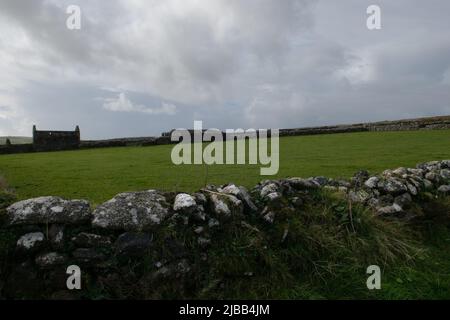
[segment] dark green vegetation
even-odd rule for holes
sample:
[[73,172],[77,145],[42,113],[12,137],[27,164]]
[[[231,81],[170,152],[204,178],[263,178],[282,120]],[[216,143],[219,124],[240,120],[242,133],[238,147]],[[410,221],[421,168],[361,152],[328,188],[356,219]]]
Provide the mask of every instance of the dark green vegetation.
[[[204,165],[189,165],[175,166],[170,161],[171,145],[152,147],[136,147],[97,149],[61,152],[9,155],[0,155],[0,174],[6,177],[20,199],[46,195],[57,195],[69,198],[84,198],[98,204],[121,192],[151,189],[194,191],[205,185],[205,181],[212,184],[221,184],[231,182],[249,187],[254,185],[262,179],[259,173],[260,166],[238,165],[218,165],[208,167],[208,175]],[[280,170],[277,177],[299,176],[304,177],[315,176],[348,177],[360,169],[366,169],[373,173],[380,172],[387,168],[393,168],[401,166],[414,167],[418,162],[450,158],[450,130],[436,131],[376,132],[292,137],[280,138]]]
[[[437,198],[429,194],[423,194],[413,206],[413,210],[419,217],[408,223],[395,220],[385,220],[374,216],[372,212],[359,206],[350,206],[341,194],[322,191],[316,191],[304,195],[304,204],[301,209],[278,212],[277,224],[269,225],[256,215],[237,217],[222,223],[212,236],[211,246],[206,251],[197,242],[193,230],[182,223],[174,225],[166,224],[154,232],[154,248],[144,258],[111,260],[103,274],[86,275],[78,298],[99,299],[171,299],[175,298],[214,299],[450,299],[450,197]],[[0,231],[0,259],[4,266],[14,253],[16,235],[3,227]],[[163,274],[155,268],[155,262],[161,259],[173,260],[180,256],[189,262],[189,269],[182,272]],[[375,264],[382,268],[381,290],[369,291],[366,286],[366,267]],[[33,293],[42,298],[56,298],[46,294],[45,287]],[[21,297],[27,298],[34,297],[31,289]],[[17,279],[16,285],[27,285]],[[176,261],[169,269],[178,265]]]
[[[14,239],[12,234],[8,231],[2,228],[1,227],[5,222],[6,218],[5,209],[16,200],[16,196],[13,192],[9,190],[7,182],[2,176],[0,176],[0,270],[4,270],[6,266],[7,261],[7,257],[11,250],[13,243]],[[0,288],[1,286],[1,279],[0,281]]]
[[[150,262],[155,260],[151,256],[126,268],[118,269],[123,280],[125,274],[128,281],[126,286],[117,278],[106,278],[86,295],[90,298],[137,298],[168,299],[176,298],[225,299],[450,299],[450,198],[438,199],[424,196],[414,208],[422,217],[408,224],[398,221],[389,221],[374,217],[371,212],[357,206],[350,209],[347,202],[338,194],[319,192],[306,197],[304,209],[294,212],[286,211],[276,224],[270,226],[257,217],[247,217],[244,224],[241,219],[232,220],[221,227],[214,236],[205,261],[191,229],[180,227],[160,230],[165,235],[170,234],[174,243],[181,242],[187,246],[187,260],[194,261],[187,275],[179,277],[154,278],[153,269]],[[374,263],[382,268],[382,290],[369,291],[366,286],[367,276],[366,267]],[[167,242],[161,241],[160,248],[167,248]],[[175,251],[168,249],[164,254],[173,255]],[[155,239],[163,239],[161,235],[155,234]]]

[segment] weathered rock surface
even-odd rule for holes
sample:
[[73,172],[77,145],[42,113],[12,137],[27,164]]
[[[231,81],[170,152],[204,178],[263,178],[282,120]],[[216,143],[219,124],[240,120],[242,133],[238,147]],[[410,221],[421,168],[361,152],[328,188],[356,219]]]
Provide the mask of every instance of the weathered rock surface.
[[411,195],[409,193],[405,193],[401,195],[396,197],[393,202],[403,208],[404,207],[408,206],[413,200]]
[[351,182],[356,186],[360,188],[369,177],[369,173],[365,170],[359,170],[351,179]]
[[58,246],[62,245],[64,238],[64,226],[62,225],[53,224],[49,229],[48,235],[49,239],[53,245]]
[[371,195],[366,191],[361,189],[359,190],[353,191],[353,190],[349,192],[349,199],[353,202],[359,203],[363,203],[370,199]]
[[367,187],[371,189],[372,189],[376,188],[380,179],[377,177],[372,177],[370,178],[363,184]]
[[56,252],[52,252],[43,254],[37,256],[35,260],[36,264],[42,268],[48,268],[52,267],[56,265],[61,265],[65,263],[67,259],[63,254],[60,254]]
[[40,197],[21,201],[16,203],[15,203],[7,208],[7,212],[9,217],[9,225],[30,224],[49,224],[53,223],[66,224],[74,224],[86,222],[91,218],[90,207],[89,203],[84,200],[65,200],[59,197]]
[[76,245],[80,247],[87,247],[85,248],[94,247],[100,247],[107,246],[111,245],[111,240],[107,237],[91,233],[83,232],[82,232],[72,238],[72,242]]
[[86,263],[103,261],[106,257],[103,253],[98,250],[94,248],[77,248],[73,253],[73,257],[78,261]]
[[115,243],[115,247],[119,255],[126,257],[137,257],[141,256],[147,252],[150,247],[152,243],[152,236],[148,234],[144,233],[136,233],[128,232],[119,236]]
[[383,192],[395,195],[403,193],[408,191],[407,187],[403,182],[396,178],[389,178],[386,180],[380,181],[378,184],[378,188]]
[[212,205],[212,209],[216,216],[220,218],[228,218],[234,215],[238,215],[243,213],[243,207],[244,209],[243,203],[239,199],[232,195],[213,193],[215,194],[211,194],[210,198]]
[[450,194],[450,185],[443,185],[438,188],[438,192],[442,193],[443,194]]
[[197,205],[195,199],[190,195],[185,193],[181,193],[176,196],[173,207],[174,211],[191,212],[195,210]]
[[41,232],[37,232],[33,233],[29,233],[22,236],[17,242],[17,247],[20,249],[29,250],[34,248],[44,241],[45,238],[43,233]]
[[289,185],[295,189],[299,190],[306,189],[317,189],[319,186],[319,184],[311,180],[300,178],[290,178],[286,180]]
[[393,204],[395,205],[382,207],[378,209],[378,214],[381,215],[394,215],[397,213],[402,212],[402,208],[397,204]]
[[230,194],[236,197],[244,203],[245,208],[252,212],[253,212],[257,211],[257,207],[252,200],[250,195],[247,189],[246,188],[241,186],[237,187],[236,185],[232,184],[231,184],[222,189],[221,190],[222,193]]
[[276,193],[278,191],[278,187],[275,183],[271,183],[265,186],[261,189],[260,196],[263,198],[269,194],[274,193]]
[[124,230],[129,231],[144,230],[148,230],[158,225],[169,216],[169,206],[163,194],[153,190],[148,191],[124,193],[118,195],[112,199],[99,206],[93,213],[92,225],[96,227],[113,230]]

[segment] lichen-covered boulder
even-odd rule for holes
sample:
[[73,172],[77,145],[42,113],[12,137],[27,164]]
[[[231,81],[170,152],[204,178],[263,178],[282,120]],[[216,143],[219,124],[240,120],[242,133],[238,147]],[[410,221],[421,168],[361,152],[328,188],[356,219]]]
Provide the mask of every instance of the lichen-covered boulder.
[[51,252],[49,253],[45,253],[38,256],[37,256],[35,260],[36,264],[42,268],[50,268],[55,266],[64,264],[65,263],[67,259],[65,255],[57,253],[58,252]]
[[358,190],[352,191],[349,192],[349,199],[353,202],[359,203],[363,203],[367,201],[371,198],[371,194],[362,189]]
[[265,221],[271,224],[273,224],[275,219],[276,213],[268,208],[270,207],[265,207],[263,211],[262,210],[261,215]]
[[286,179],[286,183],[291,187],[298,190],[311,189],[316,189],[320,187],[318,183],[313,180],[295,177],[293,178]]
[[48,232],[48,239],[52,245],[53,247],[58,248],[58,249],[63,247],[65,234],[65,229],[63,225],[52,224],[49,229]]
[[450,195],[450,185],[443,185],[438,188],[438,192],[443,194]]
[[282,195],[281,194],[277,192],[275,192],[268,194],[265,198],[269,203],[273,203],[282,198]]
[[364,185],[368,188],[373,189],[377,187],[378,183],[381,180],[378,177],[374,176],[375,177],[370,177],[369,179],[365,181]]
[[317,177],[313,177],[312,180],[321,186],[325,186],[329,184],[331,181],[332,180],[326,177],[320,176]]
[[184,212],[185,213],[189,213],[194,211],[197,209],[197,205],[195,199],[191,195],[184,193],[179,193],[175,198],[173,209],[176,211]]
[[417,165],[417,168],[422,169],[428,171],[437,170],[441,169],[441,163],[444,163],[445,165],[445,162],[435,161],[432,161],[423,163]]
[[115,247],[117,252],[119,256],[124,257],[138,257],[142,256],[147,253],[152,244],[153,237],[146,233],[132,233],[128,232],[119,236],[115,243]]
[[424,175],[424,171],[425,170],[421,169],[408,168],[407,171],[408,173],[418,177],[423,177]]
[[237,197],[241,191],[240,190],[237,186],[233,184],[229,184],[222,188],[218,190],[218,191],[222,193],[231,194]]
[[396,204],[403,208],[407,206],[413,201],[411,196],[409,193],[405,193],[396,197],[395,196],[394,203]]
[[442,179],[446,181],[450,181],[450,169],[443,169],[441,170],[440,171],[440,175]]
[[214,193],[210,195],[211,205],[212,209],[216,216],[220,218],[227,218],[238,215],[243,213],[243,203],[239,199],[232,195]]
[[139,192],[121,193],[110,200],[97,207],[93,214],[92,226],[112,230],[141,231],[151,229],[159,224],[170,215],[169,206],[164,195],[154,190]]
[[41,232],[33,232],[35,233],[30,233],[26,234],[19,238],[18,242],[17,240],[17,245],[18,249],[25,250],[29,250],[33,249],[37,247],[43,242],[45,238],[43,233]]
[[82,232],[71,238],[73,239],[70,240],[76,245],[80,247],[86,248],[95,247],[103,247],[111,245],[111,241],[108,237],[90,233],[84,232]]
[[410,183],[406,183],[406,184],[408,191],[411,195],[415,196],[417,195],[419,191],[417,187],[414,185]]
[[399,176],[402,176],[408,173],[407,168],[403,167],[399,167],[399,168],[392,170],[392,174]]
[[223,193],[230,194],[236,197],[243,202],[246,209],[252,212],[254,212],[258,209],[252,200],[250,195],[245,187],[241,186],[237,186],[233,184],[230,184],[225,187],[221,190],[219,190]]
[[428,172],[425,174],[425,178],[430,181],[435,183],[439,181],[440,179],[440,175],[433,171],[432,172]]
[[387,216],[394,215],[398,213],[403,211],[402,207],[399,205],[395,203],[393,205],[389,206],[382,207],[378,209],[377,214],[383,216]]
[[406,185],[400,180],[395,178],[389,178],[387,179],[379,182],[378,184],[378,188],[382,191],[386,193],[395,195],[400,194],[401,194],[408,191],[408,189]]
[[369,173],[365,170],[361,170],[357,172],[356,172],[354,176],[351,179],[352,184],[357,187],[361,187],[365,181],[369,178]]
[[427,179],[423,179],[422,181],[424,189],[428,190],[433,188],[433,183]]
[[41,197],[20,201],[13,204],[7,208],[8,218],[9,225],[51,224],[53,223],[62,224],[77,224],[89,221],[91,217],[90,206],[88,202],[84,200],[65,200],[59,197]]
[[441,163],[441,168],[446,169],[450,169],[450,160],[442,160]]
[[269,194],[271,193],[278,192],[278,187],[275,183],[271,183],[266,185],[261,189],[260,194],[261,198],[263,198]]

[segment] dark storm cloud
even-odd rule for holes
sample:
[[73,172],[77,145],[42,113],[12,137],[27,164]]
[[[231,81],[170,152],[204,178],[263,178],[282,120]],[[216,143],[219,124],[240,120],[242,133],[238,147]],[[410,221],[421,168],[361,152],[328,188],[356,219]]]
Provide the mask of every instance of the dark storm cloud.
[[[204,120],[206,126],[223,128],[248,127],[288,127],[401,118],[450,113],[450,23],[447,17],[450,7],[449,1],[377,1],[382,10],[382,30],[369,32],[366,27],[366,8],[373,2],[364,0],[331,1],[295,0],[221,0],[203,1],[195,0],[63,1],[49,0],[43,1],[3,0],[0,6],[0,105],[10,107],[0,111],[0,134],[28,134],[33,123],[41,127],[71,129],[76,123],[82,127],[83,138],[96,138],[158,134],[173,127],[190,127],[195,119]],[[82,30],[71,31],[66,28],[66,8],[69,4],[80,5],[82,12]]]

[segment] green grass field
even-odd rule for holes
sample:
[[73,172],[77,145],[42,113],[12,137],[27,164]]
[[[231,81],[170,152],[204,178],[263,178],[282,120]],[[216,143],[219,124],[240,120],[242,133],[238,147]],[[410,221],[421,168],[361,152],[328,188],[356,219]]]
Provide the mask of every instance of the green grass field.
[[[332,177],[348,177],[361,168],[374,173],[400,166],[415,166],[417,162],[450,158],[450,130],[436,131],[380,132],[290,137],[280,138],[280,169],[277,177],[264,177],[259,174],[260,165],[218,165],[214,166],[196,165],[172,165],[170,157],[172,146],[132,147],[81,150],[77,151],[8,155],[0,155],[0,173],[16,191],[20,199],[46,195],[57,195],[69,198],[85,198],[97,205],[121,192],[156,188],[175,191],[194,191],[202,187],[205,183],[220,184],[231,182],[251,187],[261,180],[269,178],[296,176],[305,177],[322,175]],[[209,174],[206,178],[206,168]]]

